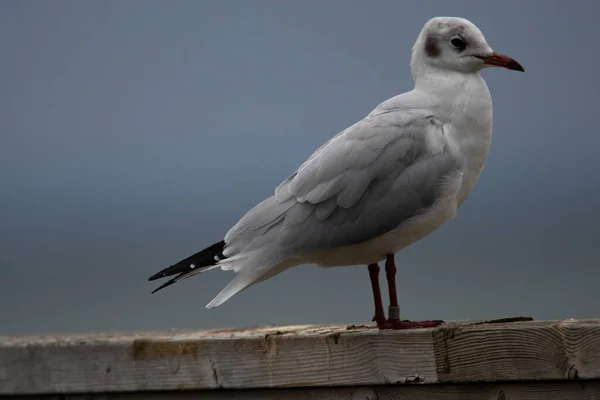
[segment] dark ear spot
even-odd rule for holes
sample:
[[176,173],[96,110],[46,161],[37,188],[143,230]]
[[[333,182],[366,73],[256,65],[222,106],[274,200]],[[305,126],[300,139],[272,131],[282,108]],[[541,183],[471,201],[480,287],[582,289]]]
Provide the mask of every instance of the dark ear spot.
[[439,56],[440,52],[440,49],[434,37],[428,35],[425,42],[425,53],[430,57],[435,57]]

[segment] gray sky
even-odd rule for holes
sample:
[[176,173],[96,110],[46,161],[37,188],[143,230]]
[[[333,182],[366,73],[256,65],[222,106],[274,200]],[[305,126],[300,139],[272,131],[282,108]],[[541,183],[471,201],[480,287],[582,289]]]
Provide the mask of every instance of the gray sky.
[[203,308],[234,275],[219,271],[208,272],[150,296],[157,283],[145,280],[154,272],[218,240],[249,208],[273,192],[274,187],[327,139],[365,115],[382,100],[413,88],[409,67],[410,49],[425,20],[438,15],[464,16],[479,26],[493,48],[518,60],[527,69],[525,74],[499,69],[483,71],[494,101],[494,138],[484,174],[455,220],[397,255],[399,297],[405,319],[473,319],[525,314],[539,319],[600,316],[600,271],[597,254],[600,197],[597,70],[600,2],[591,1],[350,1],[346,0],[280,1],[9,1],[0,1],[0,213],[0,311],[1,333],[134,330],[173,328],[211,328],[267,324],[368,322],[374,310],[366,267],[322,269],[301,265],[243,292],[215,310]]

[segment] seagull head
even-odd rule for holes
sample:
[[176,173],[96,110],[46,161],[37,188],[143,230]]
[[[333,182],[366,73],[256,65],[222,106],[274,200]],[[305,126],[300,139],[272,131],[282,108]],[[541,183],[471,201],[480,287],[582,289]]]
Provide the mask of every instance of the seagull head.
[[443,71],[453,71],[467,73],[473,73],[487,67],[502,67],[512,70],[525,72],[523,68],[515,59],[493,51],[486,41],[483,34],[478,27],[466,19],[454,17],[436,17],[429,20],[423,27],[413,48],[412,63],[413,74],[417,73],[425,67]]

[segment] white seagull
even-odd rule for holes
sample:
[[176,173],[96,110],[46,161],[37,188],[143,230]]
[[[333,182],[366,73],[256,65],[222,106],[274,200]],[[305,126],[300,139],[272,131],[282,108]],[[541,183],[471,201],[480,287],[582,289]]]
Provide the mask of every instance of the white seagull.
[[[375,305],[375,321],[379,329],[397,329],[435,326],[443,321],[401,321],[396,292],[394,254],[427,235],[454,217],[478,180],[489,150],[492,134],[492,102],[488,87],[478,71],[491,66],[499,66],[512,70],[525,71],[518,62],[491,49],[479,28],[465,18],[435,17],[424,25],[412,49],[411,62],[414,89],[384,101],[365,117],[336,135],[312,154],[302,165],[276,188],[273,195],[255,206],[228,231],[224,239],[150,277],[149,281],[177,274],[155,291],[196,274],[216,268],[237,273],[235,277],[205,308],[215,308],[236,294],[289,268],[301,264],[316,264],[319,268],[368,264]],[[378,263],[384,259],[390,296],[389,319],[385,316],[380,293]]]

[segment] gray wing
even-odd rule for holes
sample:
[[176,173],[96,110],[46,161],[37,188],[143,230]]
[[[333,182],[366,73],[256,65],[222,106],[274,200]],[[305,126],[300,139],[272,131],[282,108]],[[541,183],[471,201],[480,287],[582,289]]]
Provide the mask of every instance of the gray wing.
[[451,154],[441,123],[425,113],[401,111],[394,111],[369,116],[341,132],[320,148],[291,175],[276,188],[274,196],[263,201],[242,218],[227,235],[226,242],[232,246],[231,253],[254,249],[276,242],[291,253],[298,253],[357,244],[389,232],[413,216],[431,206],[438,195],[440,184],[444,177],[461,166],[460,161]]

